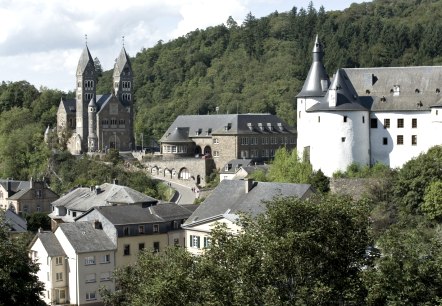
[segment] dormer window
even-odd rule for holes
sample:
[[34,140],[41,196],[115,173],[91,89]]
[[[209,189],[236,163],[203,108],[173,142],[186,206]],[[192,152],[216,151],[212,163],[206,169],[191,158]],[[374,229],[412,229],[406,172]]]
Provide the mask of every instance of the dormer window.
[[398,85],[394,85],[393,88],[393,95],[395,96],[399,96],[400,92],[400,86]]

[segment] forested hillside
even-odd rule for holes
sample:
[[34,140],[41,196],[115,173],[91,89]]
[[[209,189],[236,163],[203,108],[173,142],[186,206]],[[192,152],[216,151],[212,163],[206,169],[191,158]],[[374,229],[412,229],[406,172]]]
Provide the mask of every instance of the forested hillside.
[[[166,43],[160,41],[152,48],[142,50],[131,60],[135,74],[136,134],[144,133],[146,144],[148,135],[158,140],[177,115],[215,113],[218,106],[219,113],[269,112],[275,113],[291,124],[295,124],[295,97],[302,85],[311,63],[311,53],[314,36],[318,33],[325,46],[325,65],[331,75],[339,67],[399,66],[410,65],[442,65],[440,50],[442,43],[442,0],[376,0],[370,3],[354,4],[344,11],[326,12],[322,9],[316,10],[312,4],[306,8],[294,8],[288,12],[275,12],[266,17],[258,19],[249,13],[241,25],[229,17],[225,24],[191,32],[185,36]],[[47,172],[49,152],[43,145],[43,133],[47,126],[54,126],[59,102],[62,96],[73,94],[45,88],[37,89],[26,81],[14,82],[3,82],[0,86],[0,176],[26,180],[31,176],[41,176]],[[111,71],[105,71],[99,81],[97,93],[110,92]]]
[[[331,77],[338,67],[404,66],[415,65],[442,65],[441,49],[442,41],[442,1],[430,0],[376,0],[370,3],[354,4],[344,11],[325,12],[322,8],[317,11],[312,4],[307,8],[294,8],[288,12],[275,12],[266,17],[258,19],[249,13],[241,25],[230,17],[221,25],[191,32],[185,36],[166,43],[160,41],[152,48],[142,50],[134,58],[132,64],[135,74],[136,132],[159,139],[171,122],[180,114],[200,114],[215,113],[218,106],[220,113],[268,112],[277,114],[291,124],[295,124],[295,97],[301,88],[311,63],[311,52],[315,34],[319,35],[325,47],[325,66]],[[111,71],[103,74],[102,86],[110,85]],[[111,89],[103,87],[100,91],[107,92]]]

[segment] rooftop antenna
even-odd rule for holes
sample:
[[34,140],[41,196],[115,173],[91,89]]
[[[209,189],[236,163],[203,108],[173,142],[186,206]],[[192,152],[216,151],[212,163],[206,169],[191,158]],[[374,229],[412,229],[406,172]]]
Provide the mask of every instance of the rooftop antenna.
[[85,44],[87,48],[87,34],[85,34]]
[[125,37],[123,34],[122,39],[122,44],[124,49],[125,44],[125,40],[124,42]]

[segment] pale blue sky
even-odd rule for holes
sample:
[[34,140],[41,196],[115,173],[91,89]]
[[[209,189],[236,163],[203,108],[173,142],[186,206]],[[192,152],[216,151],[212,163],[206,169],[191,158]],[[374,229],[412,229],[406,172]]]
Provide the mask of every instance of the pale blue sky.
[[[13,81],[26,80],[38,87],[43,86],[67,91],[74,88],[76,66],[85,42],[83,34],[88,34],[88,43],[92,56],[99,58],[105,70],[111,69],[121,47],[123,34],[127,51],[132,57],[143,48],[149,48],[161,40],[166,42],[198,28],[202,29],[223,23],[230,15],[240,24],[249,11],[257,17],[265,16],[275,11],[283,12],[291,10],[294,6],[307,8],[310,0],[131,0],[120,1],[116,0],[97,1],[91,0],[66,1],[62,0],[0,0],[0,81]],[[322,4],[326,10],[342,10],[354,3],[369,2],[361,0],[317,0],[312,2],[317,10]]]

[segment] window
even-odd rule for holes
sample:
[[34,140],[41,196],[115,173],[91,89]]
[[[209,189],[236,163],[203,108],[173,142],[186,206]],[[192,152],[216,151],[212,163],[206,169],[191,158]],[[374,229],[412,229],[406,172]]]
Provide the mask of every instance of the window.
[[109,120],[107,119],[102,119],[102,125],[108,125],[109,124]]
[[391,119],[387,118],[385,119],[384,120],[384,127],[385,129],[390,128],[390,120]]
[[42,190],[39,189],[35,191],[35,194],[36,198],[41,198],[42,196]]
[[117,125],[117,119],[113,118],[110,120],[111,125]]
[[153,244],[153,248],[154,252],[160,252],[160,242],[154,242]]
[[88,283],[92,283],[96,282],[96,274],[94,273],[90,273],[92,274],[87,274],[86,277],[86,281],[84,282]]
[[255,158],[258,157],[258,150],[254,149],[253,148],[250,152],[250,156],[251,158]]
[[248,145],[249,141],[249,138],[247,137],[241,137],[240,140],[240,144],[243,145]]
[[347,116],[343,116],[343,122],[347,122]]
[[139,234],[144,234],[144,229],[145,229],[144,225],[139,225],[138,230]]
[[219,142],[218,138],[214,138],[213,141],[214,144],[219,144]]
[[119,119],[119,124],[121,125],[125,125],[125,119]]
[[251,137],[251,143],[249,144],[253,145],[257,145],[258,143],[258,138],[256,137]]
[[365,116],[362,116],[362,123],[365,123]]
[[111,277],[111,273],[109,272],[102,272],[100,276],[100,281],[109,281]]
[[139,251],[141,251],[145,249],[145,244],[143,243],[139,243],[138,247]]
[[415,146],[417,145],[417,135],[412,135],[411,138],[412,145]]
[[125,226],[123,229],[123,234],[124,236],[128,236],[129,234],[129,227]]
[[389,138],[385,137],[383,139],[383,145],[388,145],[388,139]]
[[63,257],[59,256],[57,257],[56,258],[56,265],[62,265],[63,263]]
[[190,235],[190,247],[195,248],[200,248],[200,237],[195,235]]
[[269,151],[270,155],[270,157],[274,157],[275,155],[275,149],[270,149],[270,153]]
[[57,272],[56,275],[56,281],[59,282],[59,281],[63,281],[63,273],[61,272]]
[[299,111],[299,118],[301,118],[301,111]]
[[320,116],[318,116],[318,123],[320,123]]
[[272,136],[271,138],[270,136],[270,143],[273,144],[277,144],[277,137]]
[[[59,294],[59,299],[63,299],[62,300],[66,298],[65,290],[64,289],[60,289],[58,290]],[[49,295],[48,293],[48,297],[49,299]]]
[[214,152],[213,150],[213,156],[215,157],[219,157],[220,155],[219,151],[215,150]]
[[417,118],[412,118],[412,128],[417,128]]
[[102,256],[102,262],[100,263],[110,263],[110,254],[107,254]]
[[154,224],[153,227],[153,233],[158,233],[159,231],[159,224]]
[[269,140],[268,137],[263,137],[262,140],[262,144],[266,145],[269,144]]
[[85,265],[94,265],[95,263],[95,256],[89,256],[85,257]]
[[341,137],[341,142],[345,142],[346,138],[347,137]]
[[403,135],[397,135],[397,144],[399,145],[403,145]]
[[130,255],[130,246],[131,245],[128,244],[124,245],[123,255],[124,254],[126,256]]
[[87,292],[86,295],[86,300],[88,301],[92,300],[96,300],[96,293],[95,291],[93,292]]
[[177,221],[173,221],[173,229],[179,229],[180,227],[180,223]]
[[240,154],[241,158],[248,158],[248,154],[249,156],[248,151],[249,150],[241,150]]
[[209,237],[204,237],[204,248],[210,248],[211,244],[211,238]]
[[263,149],[262,152],[262,157],[269,157],[269,150],[267,149]]
[[174,245],[176,245],[174,246],[179,245],[179,239],[178,238],[174,238]]
[[370,121],[370,127],[373,128],[377,128],[378,126],[378,119],[376,118],[371,118]]
[[398,120],[397,118],[397,127],[399,128],[403,128],[404,126],[404,120],[403,118],[399,118]]

